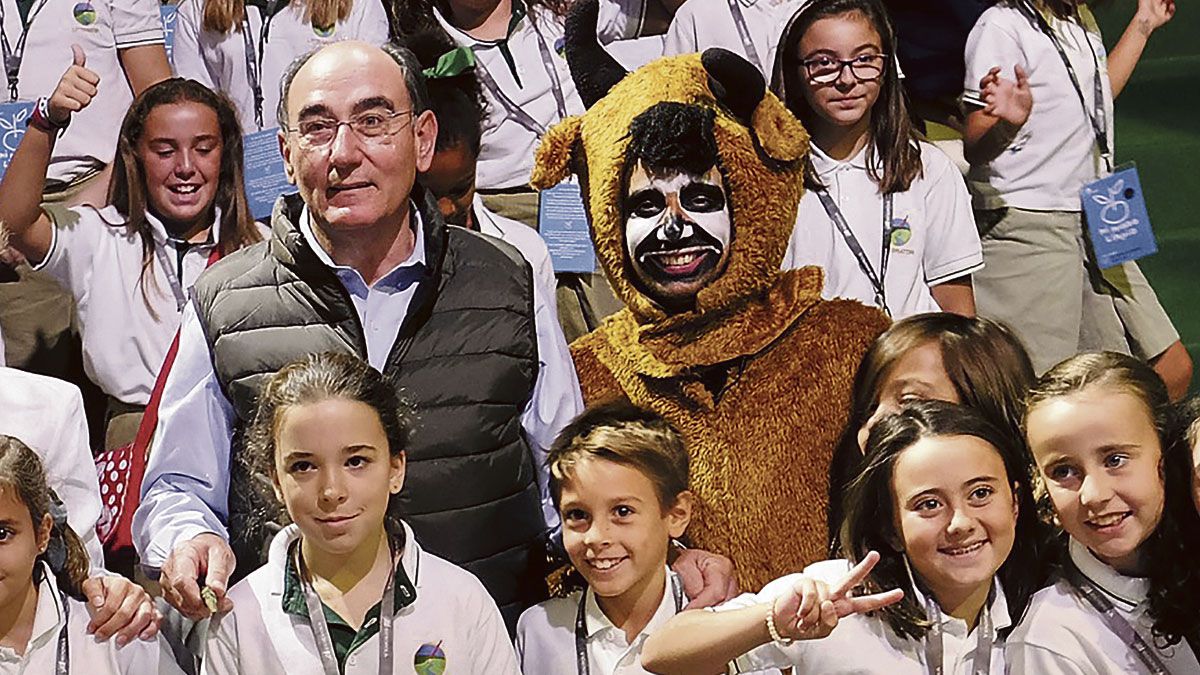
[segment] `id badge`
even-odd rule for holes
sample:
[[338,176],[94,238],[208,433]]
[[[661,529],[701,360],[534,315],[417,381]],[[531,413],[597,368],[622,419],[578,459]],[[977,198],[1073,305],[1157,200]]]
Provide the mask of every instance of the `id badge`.
[[270,217],[276,200],[279,196],[296,192],[296,188],[288,181],[278,139],[278,128],[271,128],[247,134],[243,137],[245,190],[252,217],[256,220],[262,220]]
[[2,178],[7,169],[12,157],[20,143],[26,131],[27,120],[32,112],[34,103],[26,101],[0,103],[0,178]]
[[1158,252],[1136,166],[1130,164],[1120,167],[1110,175],[1084,185],[1081,191],[1082,204],[1095,258],[1100,268],[1106,269]]
[[571,181],[540,191],[538,217],[539,231],[549,250],[555,273],[593,273],[596,267],[595,253],[590,234],[586,210],[578,182]]

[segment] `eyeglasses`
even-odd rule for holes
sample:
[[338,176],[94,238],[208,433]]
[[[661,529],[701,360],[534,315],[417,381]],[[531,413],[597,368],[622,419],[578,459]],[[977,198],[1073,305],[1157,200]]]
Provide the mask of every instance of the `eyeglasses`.
[[849,67],[854,78],[861,82],[873,81],[879,78],[883,72],[888,54],[864,54],[850,59],[839,59],[825,55],[818,56],[802,61],[810,81],[820,84],[827,84],[837,81],[845,68]]
[[296,129],[288,129],[289,133],[297,133],[303,145],[313,148],[325,147],[332,142],[341,126],[346,125],[361,139],[365,141],[391,136],[399,132],[408,116],[412,114],[412,109],[393,112],[373,111],[364,112],[354,116],[347,120],[338,120],[327,118],[306,119],[300,122]]

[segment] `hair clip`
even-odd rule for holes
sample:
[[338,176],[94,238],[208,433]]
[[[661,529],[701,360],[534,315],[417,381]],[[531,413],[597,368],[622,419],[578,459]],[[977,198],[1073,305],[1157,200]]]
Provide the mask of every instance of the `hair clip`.
[[475,54],[471,49],[464,47],[457,47],[440,56],[434,67],[423,69],[422,74],[428,79],[438,79],[455,77],[470,69],[474,69],[476,62]]

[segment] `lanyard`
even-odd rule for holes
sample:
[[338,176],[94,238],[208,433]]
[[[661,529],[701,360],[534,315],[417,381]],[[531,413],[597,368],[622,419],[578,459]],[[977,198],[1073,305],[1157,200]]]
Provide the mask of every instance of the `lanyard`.
[[0,4],[0,48],[2,52],[4,67],[9,88],[10,100],[14,101],[18,100],[18,92],[19,72],[23,60],[28,34],[34,20],[49,0],[41,0],[31,11],[24,23],[23,28],[15,49],[11,46],[6,32],[4,28],[4,12]]
[[1135,654],[1148,671],[1154,675],[1170,675],[1170,671],[1155,652],[1127,621],[1119,615],[1114,605],[1092,581],[1083,575],[1073,562],[1068,561],[1065,567],[1066,578],[1073,588],[1100,614],[1100,618],[1108,629],[1119,637]]
[[836,203],[826,189],[815,190],[827,214],[833,222],[847,245],[856,258],[861,269],[868,278],[875,291],[875,303],[890,315],[886,300],[885,278],[890,254],[892,231],[893,194],[889,193],[885,195],[883,202],[883,218],[880,269],[877,273]]
[[250,36],[251,30],[248,14],[248,8],[246,8],[247,15],[244,19],[242,32],[244,41],[247,76],[253,94],[255,111],[255,121],[259,130],[263,129],[263,108],[264,98],[261,85],[262,64],[265,48],[265,44],[269,37],[270,25],[274,16],[278,0],[268,0],[262,15],[262,23],[259,33],[257,51]]
[[64,592],[60,590],[59,593],[62,605],[63,625],[58,636],[56,653],[55,668],[56,675],[67,675],[69,671],[69,645],[68,641],[69,625],[69,607],[67,597]]
[[739,0],[728,0],[730,11],[737,31],[743,44],[744,49],[748,58],[749,58],[761,73],[764,69],[756,49],[751,39],[748,27]]
[[[547,127],[536,120],[503,92],[489,71],[482,59],[477,59],[479,79],[492,96],[498,101],[512,119],[540,138],[547,131]],[[551,87],[555,100],[559,119],[565,119],[568,115],[566,104],[559,75],[552,59],[549,47],[531,14],[527,18],[535,33],[543,66],[551,82]],[[472,50],[477,52],[479,45],[473,45]]]
[[[294,545],[294,559],[304,593],[307,610],[325,675],[340,675],[339,666],[325,617],[322,603],[303,570],[303,564],[299,545]],[[391,561],[393,568],[387,579],[381,601],[379,636],[379,674],[383,675],[392,673],[393,649],[392,631],[395,610],[393,589],[395,558]]]
[[[931,675],[943,675],[944,667],[944,655],[942,619],[940,608],[932,597],[927,597],[926,602],[927,619],[931,622],[930,633],[924,640],[927,671]],[[989,675],[992,649],[994,641],[994,630],[990,614],[991,595],[982,611],[977,628],[977,641],[973,661],[973,675]]]
[[[581,593],[575,625],[575,642],[577,662],[577,675],[590,675],[590,664],[587,649],[586,607],[587,589]],[[670,583],[676,614],[682,611],[684,603],[684,595],[680,582],[675,574],[669,573]]]
[[1111,173],[1113,166],[1113,157],[1107,130],[1107,120],[1099,60],[1086,29],[1081,26],[1084,32],[1084,38],[1095,67],[1093,82],[1093,106],[1089,107],[1076,72],[1062,45],[1055,35],[1051,26],[1039,12],[1025,2],[1021,2],[1017,5],[1026,14],[1035,20],[1041,30],[1052,43],[1058,52],[1086,114],[1092,126],[1096,141],[1107,170]]

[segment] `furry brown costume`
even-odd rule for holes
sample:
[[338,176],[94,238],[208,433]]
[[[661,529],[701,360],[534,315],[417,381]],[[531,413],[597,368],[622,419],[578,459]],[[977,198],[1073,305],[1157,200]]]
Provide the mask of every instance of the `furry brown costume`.
[[[779,272],[802,191],[802,168],[808,148],[808,135],[747,62],[724,50],[661,59],[628,75],[593,45],[595,0],[580,1],[568,21],[568,60],[589,112],[567,119],[549,131],[539,149],[532,183],[542,188],[556,184],[573,171],[582,178],[596,252],[615,290],[628,306],[571,346],[586,403],[592,404],[622,397],[662,414],[684,434],[692,459],[692,487],[699,500],[689,533],[695,546],[729,555],[736,563],[740,585],[756,590],[770,580],[825,557],[828,468],[836,440],[847,419],[854,373],[867,347],[888,325],[884,314],[851,301],[822,301],[822,272],[817,268]],[[637,288],[626,252],[622,200],[630,170],[627,151],[633,119],[665,101],[711,109],[720,170],[728,192],[734,231],[724,272],[697,293],[693,310],[669,313]]]

